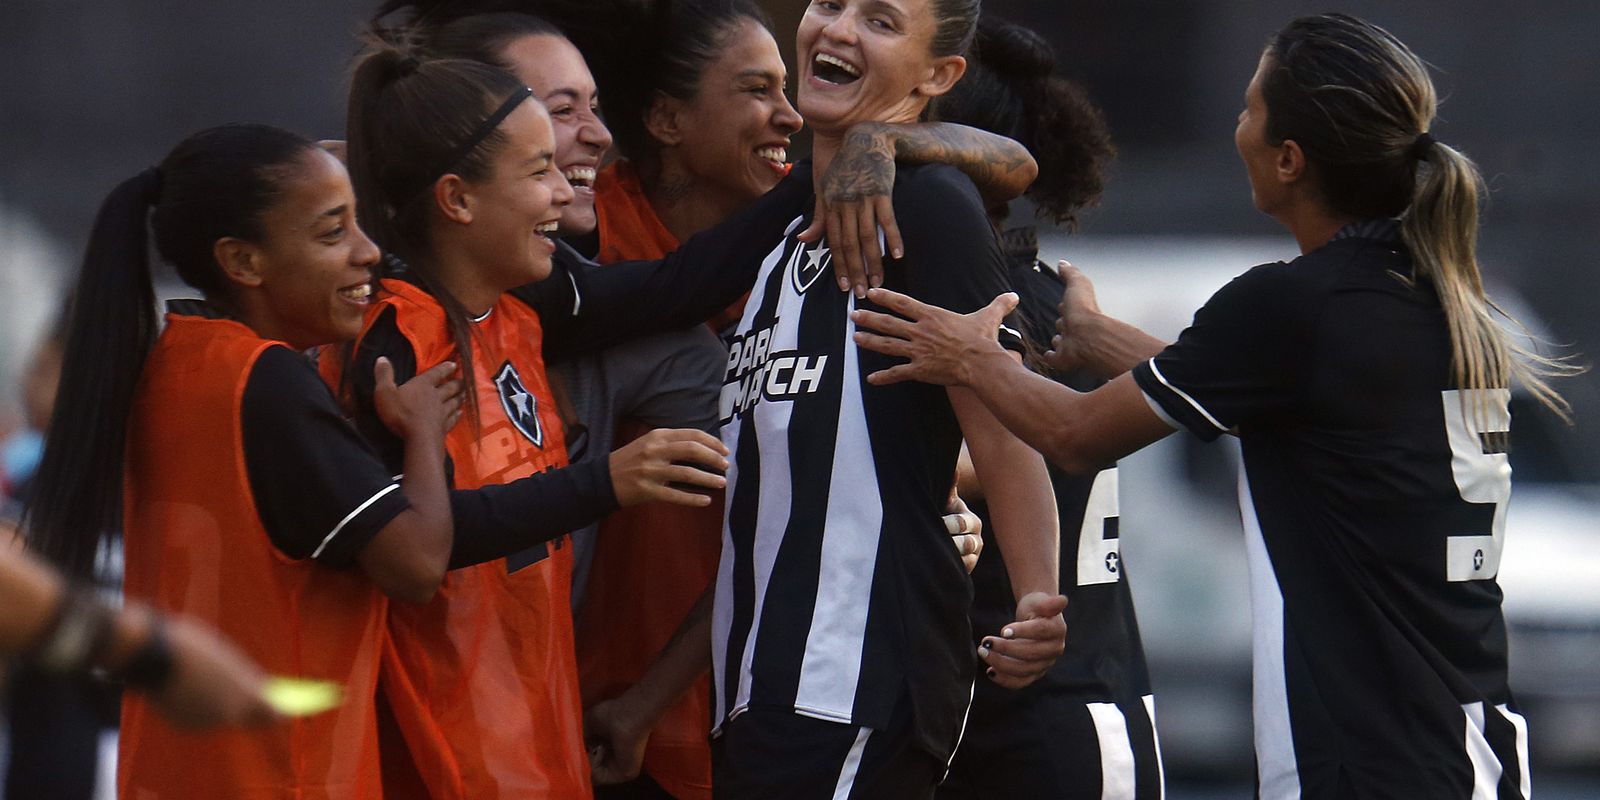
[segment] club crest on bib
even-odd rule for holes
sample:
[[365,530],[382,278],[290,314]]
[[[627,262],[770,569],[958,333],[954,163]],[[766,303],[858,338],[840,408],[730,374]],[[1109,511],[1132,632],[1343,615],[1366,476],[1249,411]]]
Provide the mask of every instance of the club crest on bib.
[[791,257],[791,271],[796,291],[803,294],[812,286],[821,275],[832,270],[831,248],[827,247],[824,240],[809,248],[802,244],[798,246]]
[[538,414],[538,399],[525,387],[515,367],[507,360],[502,365],[495,377],[495,383],[501,404],[508,418],[519,431],[538,447],[543,448],[543,433]]

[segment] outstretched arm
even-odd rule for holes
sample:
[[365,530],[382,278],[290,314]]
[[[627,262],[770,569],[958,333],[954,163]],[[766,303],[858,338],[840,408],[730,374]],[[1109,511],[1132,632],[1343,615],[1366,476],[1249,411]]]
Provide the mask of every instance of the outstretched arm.
[[1064,470],[1084,475],[1166,436],[1175,430],[1150,407],[1131,375],[1125,374],[1089,393],[1080,393],[1026,370],[999,345],[995,335],[1001,320],[1016,304],[1016,294],[1003,294],[986,308],[963,316],[888,290],[873,289],[868,299],[905,318],[868,311],[852,312],[856,326],[876,333],[857,332],[854,341],[866,349],[910,359],[908,363],[869,375],[869,381],[878,385],[910,380],[969,388],[1006,428]]
[[1037,163],[1022,145],[1009,138],[955,123],[919,123],[906,125],[866,122],[852,126],[823,178],[812,224],[799,238],[813,243],[825,233],[834,250],[834,267],[840,288],[864,297],[868,286],[882,286],[882,256],[875,232],[881,226],[890,257],[902,258],[905,250],[891,201],[897,160],[909,163],[944,163],[958,168],[974,182],[986,207],[1002,204],[1022,194],[1038,175]]
[[1050,352],[1044,357],[1053,369],[1064,372],[1082,369],[1106,381],[1133,369],[1136,365],[1157,355],[1167,344],[1132,325],[1104,314],[1099,308],[1093,285],[1083,272],[1066,261],[1060,261],[1056,267],[1065,286],[1056,323],[1057,334],[1053,337]]

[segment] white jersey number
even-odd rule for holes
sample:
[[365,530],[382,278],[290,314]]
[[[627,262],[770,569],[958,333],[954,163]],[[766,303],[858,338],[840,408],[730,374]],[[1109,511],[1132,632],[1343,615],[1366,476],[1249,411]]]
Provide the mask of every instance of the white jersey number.
[[1097,473],[1089,495],[1080,534],[1077,563],[1077,586],[1114,583],[1120,580],[1122,571],[1119,543],[1119,501],[1117,468],[1114,467]]
[[1497,574],[1504,542],[1505,517],[1511,488],[1511,470],[1507,453],[1510,422],[1508,389],[1452,390],[1443,392],[1443,408],[1452,456],[1451,466],[1455,483],[1463,500],[1469,504],[1492,505],[1492,522],[1489,532],[1465,531],[1448,537],[1446,557],[1447,581],[1492,580]]

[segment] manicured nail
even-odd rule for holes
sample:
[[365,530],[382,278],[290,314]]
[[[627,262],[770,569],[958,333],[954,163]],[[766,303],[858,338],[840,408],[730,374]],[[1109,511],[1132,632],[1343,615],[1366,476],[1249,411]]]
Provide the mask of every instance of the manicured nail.
[[986,674],[989,678],[993,679],[997,674],[994,668],[991,667],[986,670]]
[[897,260],[903,258],[903,248],[894,248],[892,254],[893,258]]
[[1011,639],[1015,637],[1014,629],[1010,627],[1002,629],[1002,634],[1003,638],[1007,639]]
[[841,291],[849,291],[849,283],[847,278],[841,277],[837,281],[838,286]]
[[865,299],[867,294],[867,287],[863,284],[857,284],[855,291],[857,299]]

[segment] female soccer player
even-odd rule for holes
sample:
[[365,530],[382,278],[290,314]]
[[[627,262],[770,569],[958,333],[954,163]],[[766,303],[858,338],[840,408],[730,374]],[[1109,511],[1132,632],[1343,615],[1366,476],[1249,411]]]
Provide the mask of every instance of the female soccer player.
[[[545,469],[575,475],[570,497],[551,501],[599,514],[613,509],[633,477],[609,478],[605,461],[567,469],[562,429],[545,374],[544,359],[595,349],[636,335],[700,323],[748,286],[752,270],[723,269],[759,252],[784,223],[737,216],[717,235],[695,240],[667,259],[584,273],[552,264],[553,234],[573,192],[555,166],[555,143],[548,114],[522,83],[503,71],[474,61],[424,61],[381,45],[359,63],[352,86],[348,156],[377,239],[404,262],[368,317],[350,374],[359,417],[372,419],[371,390],[359,380],[372,360],[388,356],[403,375],[446,358],[459,358],[468,376],[469,417],[447,440],[457,485],[486,486]],[[589,792],[572,646],[569,603],[570,547],[561,541],[472,572],[458,571],[430,606],[391,613],[384,688],[422,784],[437,797],[519,796],[531,790],[575,797]],[[721,487],[723,479],[695,467],[722,469],[722,448],[714,439],[695,431],[657,431],[619,450],[694,462],[662,468],[669,479],[707,490]],[[649,496],[704,506],[709,498],[686,491],[664,489]],[[789,205],[805,191],[797,188],[774,192],[771,202]],[[514,299],[507,292],[532,281],[535,289]],[[531,524],[525,518],[501,517],[504,526]]]
[[[849,344],[855,296],[836,293],[823,277],[835,257],[826,239],[811,245],[796,238],[808,220],[798,213],[767,257],[734,335],[722,395],[722,436],[734,454],[713,618],[716,781],[720,797],[930,797],[957,744],[971,691],[974,659],[965,618],[972,591],[939,519],[964,433],[988,489],[1016,594],[1019,616],[980,648],[990,674],[1005,686],[1022,686],[1039,676],[1062,650],[1064,598],[1057,596],[1055,509],[1042,459],[997,425],[970,393],[918,386],[868,387],[864,375],[888,363]],[[798,31],[799,108],[814,130],[816,169],[831,166],[853,125],[910,123],[962,77],[978,4],[951,0],[820,0],[810,5]],[[977,191],[961,174],[939,165],[901,170],[893,210],[902,227],[904,257],[886,267],[884,281],[940,304],[971,310],[1006,286],[1004,262]]]
[[[354,336],[360,327],[378,251],[355,224],[354,196],[342,165],[307,140],[272,127],[243,125],[204,130],[180,143],[160,165],[118,185],[101,207],[74,295],[60,394],[26,527],[44,552],[81,575],[102,533],[122,525],[128,598],[215,625],[269,672],[337,681],[345,687],[346,702],[334,712],[263,730],[192,735],[159,720],[146,700],[129,695],[123,707],[118,789],[123,796],[268,798],[293,794],[356,798],[378,791],[373,699],[387,596],[414,602],[428,598],[444,574],[452,543],[452,521],[440,455],[457,388],[446,365],[396,389],[386,366],[377,377],[382,417],[404,444],[405,477],[397,482],[342,416],[301,350]],[[147,250],[147,223],[158,251],[205,300],[173,302],[159,336]],[[168,666],[152,659],[124,670],[157,674]]]
[[[979,677],[966,731],[948,777],[940,786],[939,798],[1159,798],[1162,793],[1161,763],[1151,711],[1153,701],[1124,561],[1118,545],[1119,490],[1115,464],[1087,476],[1073,476],[1051,469],[1061,524],[1060,584],[1069,601],[1065,616],[1070,633],[1063,656],[1035,684],[1016,692]],[[980,22],[973,58],[961,82],[934,102],[938,119],[963,123],[1011,137],[1025,145],[1039,162],[1039,176],[1027,193],[1042,218],[1072,225],[1081,209],[1099,200],[1103,168],[1114,152],[1101,113],[1078,86],[1054,75],[1056,58],[1048,43],[1033,31],[985,16]],[[1048,351],[1064,286],[1055,269],[1039,263],[1036,228],[1027,225],[1001,234],[1011,287],[1021,296],[1022,331],[1034,352]],[[971,615],[975,636],[992,635],[1015,617],[1015,605],[1004,563],[991,552],[973,572],[975,601]],[[1078,371],[1045,373],[1069,386],[1085,389],[1101,384],[1100,376]],[[1001,204],[989,210],[997,232],[1004,225],[1010,207]],[[961,486],[963,495],[981,501],[981,487]],[[975,501],[974,510],[986,517],[986,507]]]
[[[886,335],[860,334],[861,345],[912,360],[872,378],[881,384],[910,379],[970,387],[1012,429],[1069,471],[1092,469],[1184,427],[1207,440],[1236,431],[1245,455],[1240,498],[1253,577],[1256,746],[1261,797],[1527,797],[1527,733],[1507,685],[1505,630],[1496,578],[1511,480],[1507,457],[1509,381],[1517,379],[1557,412],[1565,408],[1545,379],[1571,369],[1523,350],[1497,325],[1474,255],[1481,179],[1473,162],[1429,134],[1437,103],[1422,60],[1386,31],[1346,15],[1298,18],[1270,39],[1248,88],[1235,137],[1256,206],[1282,224],[1301,246],[1299,259],[1253,268],[1213,296],[1175,343],[1121,361],[1132,373],[1084,395],[1014,368],[995,345],[994,326],[1013,300],[1005,297],[965,318],[883,291],[878,301],[914,322],[861,313],[856,321]],[[1116,329],[1086,349],[1137,351],[1140,333],[1091,320],[1081,330]]]

